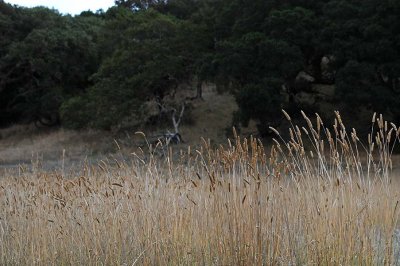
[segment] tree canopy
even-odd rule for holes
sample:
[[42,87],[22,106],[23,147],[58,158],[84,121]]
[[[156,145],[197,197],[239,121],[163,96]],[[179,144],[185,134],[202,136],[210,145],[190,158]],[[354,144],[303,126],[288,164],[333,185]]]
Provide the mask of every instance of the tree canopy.
[[[400,120],[400,3],[392,0],[284,0],[253,0],[119,0],[106,12],[86,12],[74,17],[61,15],[55,10],[44,8],[24,8],[0,2],[0,126],[21,122],[38,122],[44,124],[59,124],[73,128],[92,127],[110,129],[125,123],[135,127],[144,122],[143,108],[146,101],[155,100],[161,107],[165,97],[176,91],[180,84],[196,80],[216,83],[220,91],[227,91],[235,96],[239,109],[233,122],[245,125],[252,119],[257,121],[260,134],[268,134],[268,126],[279,124],[281,108],[295,111],[301,109],[323,112],[320,105],[330,104],[340,110],[346,110],[358,121],[357,112],[380,112]],[[318,85],[334,87],[333,97],[319,96]],[[319,105],[301,100],[304,95],[315,95]]]

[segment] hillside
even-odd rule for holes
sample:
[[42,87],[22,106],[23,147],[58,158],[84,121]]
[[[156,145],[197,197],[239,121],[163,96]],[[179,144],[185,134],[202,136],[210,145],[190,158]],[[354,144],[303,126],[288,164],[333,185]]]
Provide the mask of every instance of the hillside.
[[[145,145],[145,141],[141,135],[135,135],[135,130],[114,134],[108,131],[92,130],[74,130],[43,128],[38,129],[33,125],[16,125],[11,127],[0,130],[0,168],[15,167],[19,164],[29,164],[33,163],[40,164],[48,169],[60,167],[63,163],[70,166],[83,164],[84,159],[95,161],[105,158],[109,155],[119,153],[115,140],[117,140],[125,156]],[[218,94],[214,88],[204,89],[203,100],[196,100],[192,101],[191,124],[183,123],[180,129],[184,143],[176,148],[183,147],[187,145],[195,146],[201,143],[201,138],[209,139],[214,143],[226,143],[226,133],[231,127],[233,111],[237,110],[237,106],[232,95],[226,94]],[[153,139],[160,134],[172,129],[172,123],[169,127],[155,129],[137,128],[137,130],[145,133],[148,139]]]

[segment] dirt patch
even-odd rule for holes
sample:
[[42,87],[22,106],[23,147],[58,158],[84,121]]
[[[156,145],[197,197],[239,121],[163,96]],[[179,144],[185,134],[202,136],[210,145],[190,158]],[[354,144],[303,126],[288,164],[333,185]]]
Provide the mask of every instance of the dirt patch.
[[[29,164],[36,161],[59,161],[68,158],[68,160],[79,160],[85,157],[95,156],[100,153],[107,153],[112,151],[114,143],[112,138],[109,133],[97,131],[71,131],[62,129],[52,130],[38,130],[30,129],[29,134],[21,130],[25,128],[28,130],[31,126],[18,126],[18,129],[7,129],[0,131],[3,137],[0,141],[0,166],[24,164]],[[9,132],[16,132],[12,135],[9,135]]]

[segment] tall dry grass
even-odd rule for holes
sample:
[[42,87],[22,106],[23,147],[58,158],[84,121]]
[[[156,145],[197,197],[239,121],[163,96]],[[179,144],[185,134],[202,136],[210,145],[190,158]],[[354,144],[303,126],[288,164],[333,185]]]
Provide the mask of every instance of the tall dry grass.
[[132,155],[132,161],[103,162],[96,166],[85,166],[80,175],[66,176],[61,172],[48,173],[35,169],[8,175],[0,179],[0,265],[7,265],[377,265],[394,265],[400,263],[400,236],[398,232],[399,200],[398,180],[390,175],[392,148],[399,140],[400,129],[374,115],[370,139],[363,145],[353,130],[348,134],[338,113],[333,129],[326,128],[318,115],[314,123],[304,114],[308,127],[300,128],[292,124],[289,140],[281,139],[278,131],[275,144],[268,152],[257,139],[241,140],[238,136],[225,147],[214,149],[205,141],[202,149],[182,151],[177,159],[170,155],[160,159],[155,156],[158,147],[150,147],[150,151]]

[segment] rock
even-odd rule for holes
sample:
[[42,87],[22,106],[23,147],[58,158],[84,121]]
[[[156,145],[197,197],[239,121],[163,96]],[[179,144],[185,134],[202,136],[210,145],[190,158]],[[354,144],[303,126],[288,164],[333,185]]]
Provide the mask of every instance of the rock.
[[335,95],[335,87],[334,85],[316,84],[315,84],[312,86],[312,90],[317,94],[321,96],[321,97],[330,100],[328,99],[333,99],[333,98]]
[[315,82],[315,78],[309,74],[304,71],[300,71],[296,77],[296,82],[300,82],[304,81],[310,83],[311,83]]
[[331,64],[335,61],[335,57],[331,55],[327,55],[327,56],[322,57],[320,65],[321,69],[321,78],[326,82],[333,83],[334,81],[336,72],[331,68]]
[[301,92],[296,95],[295,101],[301,105],[313,106],[316,102],[316,95],[312,93],[302,92]]

